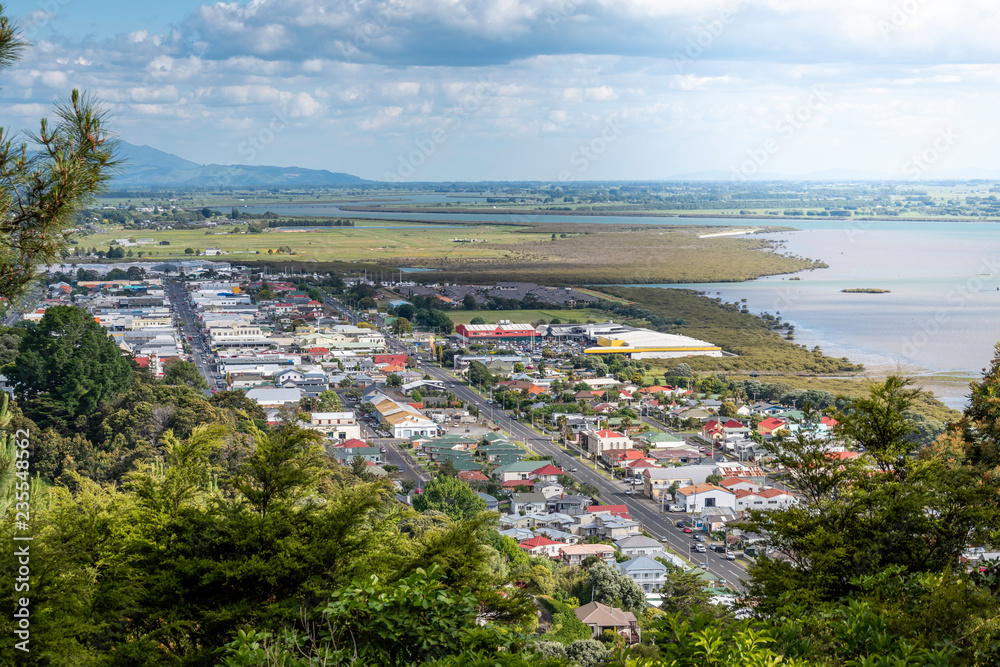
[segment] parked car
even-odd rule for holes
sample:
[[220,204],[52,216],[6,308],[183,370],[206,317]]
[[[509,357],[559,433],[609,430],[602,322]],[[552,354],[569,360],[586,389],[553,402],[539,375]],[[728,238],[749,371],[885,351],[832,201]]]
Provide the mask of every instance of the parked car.
[[727,551],[726,546],[724,545],[711,545],[711,549],[716,552],[719,553],[726,553]]
[[707,551],[705,545],[701,544],[702,543],[698,543],[694,545],[693,546],[694,550],[699,553],[704,553]]
[[688,533],[688,534],[693,532],[691,528],[689,527],[684,527],[683,530],[684,533]]
[[696,534],[692,536],[694,540],[700,543],[704,543],[706,540],[704,536],[699,534]]
[[679,528],[687,527],[690,525],[687,521],[683,520],[679,520],[675,522],[675,526]]
[[633,495],[633,490],[630,488],[625,490],[625,495],[629,495],[629,496]]
[[385,446],[381,446],[380,449],[380,453],[386,453],[386,451],[387,451]]

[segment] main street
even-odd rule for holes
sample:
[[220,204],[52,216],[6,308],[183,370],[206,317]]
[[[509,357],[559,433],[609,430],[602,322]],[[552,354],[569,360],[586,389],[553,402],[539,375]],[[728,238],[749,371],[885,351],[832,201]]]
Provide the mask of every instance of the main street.
[[[515,440],[522,441],[532,452],[549,457],[565,470],[570,467],[576,467],[577,471],[571,475],[579,481],[593,486],[598,489],[605,504],[626,505],[633,519],[639,522],[644,530],[655,538],[660,539],[676,553],[725,580],[731,587],[742,590],[740,583],[746,571],[740,563],[726,560],[724,554],[714,552],[698,553],[694,551],[695,542],[690,535],[684,533],[674,525],[674,521],[684,516],[661,513],[659,504],[643,497],[625,494],[626,485],[619,481],[612,481],[591,466],[588,462],[563,449],[549,438],[542,436],[529,426],[511,418],[504,410],[494,407],[492,413],[495,423]],[[488,401],[457,380],[443,369],[427,364],[419,364],[420,370],[436,379],[444,381],[449,388],[460,400],[480,408],[480,414],[490,409]]]
[[[563,449],[549,438],[542,436],[531,427],[511,418],[507,412],[489,402],[444,369],[427,363],[418,363],[419,370],[435,379],[443,381],[450,391],[467,404],[477,406],[481,417],[488,413],[498,426],[516,440],[524,442],[530,451],[550,458],[565,470],[571,467],[577,468],[572,476],[580,482],[589,484],[597,488],[605,504],[626,505],[632,517],[647,533],[662,541],[674,552],[722,579],[732,588],[743,591],[742,580],[746,573],[742,564],[724,559],[726,555],[709,550],[705,554],[694,551],[695,540],[673,525],[676,520],[686,516],[661,513],[659,504],[647,498],[625,494],[626,487],[623,482],[610,480],[586,461],[573,453]],[[386,334],[387,342],[393,351],[406,352],[406,345],[393,335]],[[351,312],[331,299],[331,304],[346,315]]]
[[[183,285],[172,281],[166,284],[166,292],[172,308],[180,323],[179,329],[183,344],[189,344],[192,349],[191,357],[199,372],[206,380],[210,387],[215,387],[217,383],[215,369],[214,356],[203,341],[202,332]],[[206,395],[210,395],[210,390],[205,390]]]

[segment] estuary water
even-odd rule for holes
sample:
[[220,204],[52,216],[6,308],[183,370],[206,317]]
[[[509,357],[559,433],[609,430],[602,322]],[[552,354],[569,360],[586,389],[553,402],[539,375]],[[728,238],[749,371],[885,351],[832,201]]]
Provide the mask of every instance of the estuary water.
[[[798,231],[770,233],[761,236],[783,242],[783,252],[823,260],[830,268],[802,272],[795,276],[774,276],[741,283],[704,283],[658,287],[689,287],[732,302],[744,299],[751,312],[780,313],[781,319],[795,325],[795,341],[810,347],[818,344],[828,356],[845,357],[877,370],[900,366],[908,372],[978,376],[992,359],[994,345],[1000,338],[1000,224],[989,222],[878,221],[822,219],[810,220],[547,215],[401,213],[342,211],[335,205],[247,207],[288,215],[318,215],[376,219],[502,222],[565,222],[673,225],[782,226],[795,227]],[[941,400],[958,409],[965,405],[966,386],[933,387]],[[843,293],[850,288],[879,288],[889,293]]]

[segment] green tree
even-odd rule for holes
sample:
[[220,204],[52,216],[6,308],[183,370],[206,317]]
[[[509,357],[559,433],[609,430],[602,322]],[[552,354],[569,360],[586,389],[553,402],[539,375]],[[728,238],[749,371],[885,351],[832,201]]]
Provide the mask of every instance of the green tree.
[[316,431],[302,428],[294,424],[286,424],[275,431],[266,433],[256,429],[251,430],[256,446],[238,473],[236,481],[236,487],[262,519],[278,504],[289,505],[310,494],[315,490],[327,465],[327,459],[321,447],[322,436]]
[[58,305],[50,307],[34,329],[28,332],[21,341],[17,361],[5,371],[26,414],[41,426],[53,426],[64,431],[77,416],[93,414],[104,401],[129,388],[134,366],[91,315],[81,308]]
[[631,579],[625,576],[602,561],[590,566],[586,588],[592,592],[591,600],[618,607],[639,615],[646,607],[646,600],[644,590]]
[[334,412],[342,410],[343,407],[342,402],[338,394],[332,390],[325,390],[318,396],[318,405],[321,411],[326,412]]
[[182,360],[176,360],[167,364],[164,373],[164,383],[171,385],[185,385],[197,389],[207,389],[209,384],[193,362]]
[[468,518],[486,510],[485,501],[481,498],[463,481],[453,477],[437,477],[424,486],[424,492],[414,497],[413,508],[421,513],[430,510],[439,511],[456,521]]
[[[915,396],[900,379],[891,377],[882,383],[873,384],[867,397],[850,400],[844,411],[847,434],[870,447],[871,457],[841,460],[829,457],[825,443],[804,430],[771,445],[776,467],[788,470],[785,480],[802,494],[799,504],[779,510],[750,512],[747,530],[767,533],[772,547],[788,559],[759,558],[750,568],[750,595],[761,603],[760,610],[764,614],[786,596],[797,603],[809,604],[846,598],[854,589],[853,577],[874,575],[896,565],[914,573],[958,570],[962,553],[968,543],[980,543],[1000,526],[996,491],[982,482],[982,472],[968,466],[955,465],[940,456],[913,457],[915,445],[906,439],[905,413]],[[806,421],[814,420],[807,411]]]
[[458,472],[453,460],[449,457],[447,457],[439,464],[437,474],[438,477],[457,477]]
[[468,311],[475,310],[477,305],[475,297],[471,293],[467,293],[463,298],[463,308]]
[[[39,265],[54,263],[69,246],[68,228],[75,225],[76,218],[105,186],[117,165],[115,157],[116,143],[110,136],[105,123],[105,112],[97,108],[88,98],[73,90],[68,104],[59,104],[55,109],[55,123],[41,120],[39,132],[25,139],[5,134],[0,137],[0,166],[4,175],[0,203],[0,297],[14,299],[35,276]],[[18,61],[27,45],[5,15],[0,14],[0,70],[8,69]]]
[[277,294],[273,290],[267,289],[262,289],[258,292],[257,297],[258,301],[268,301],[273,300],[277,298]]
[[403,317],[399,317],[393,322],[392,329],[393,333],[397,336],[412,333],[412,326],[409,320]]
[[389,387],[395,387],[397,388],[402,386],[402,378],[398,374],[392,373],[386,378],[386,385]]
[[470,322],[471,325],[479,325],[484,324],[486,323],[484,318],[480,316],[478,316],[471,319]]

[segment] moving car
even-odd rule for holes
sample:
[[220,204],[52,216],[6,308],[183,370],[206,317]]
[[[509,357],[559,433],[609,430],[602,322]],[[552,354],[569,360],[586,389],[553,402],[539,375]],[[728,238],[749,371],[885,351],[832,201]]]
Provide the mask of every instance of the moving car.
[[736,557],[735,553],[731,551],[727,551],[725,555],[726,560],[735,561]]
[[699,553],[704,553],[707,551],[705,545],[701,544],[702,543],[698,543],[694,545],[693,546],[694,550]]

